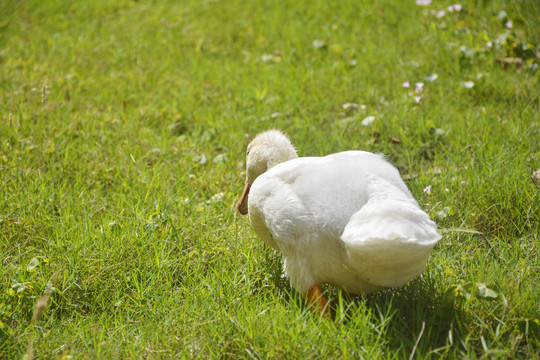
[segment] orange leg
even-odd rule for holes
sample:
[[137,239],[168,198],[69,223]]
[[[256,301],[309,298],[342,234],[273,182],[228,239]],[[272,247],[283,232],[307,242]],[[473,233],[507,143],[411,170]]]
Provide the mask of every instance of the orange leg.
[[327,299],[322,295],[322,291],[319,285],[317,284],[309,289],[307,293],[307,305],[313,308],[319,315],[328,319],[332,318],[330,309],[327,303],[328,303]]

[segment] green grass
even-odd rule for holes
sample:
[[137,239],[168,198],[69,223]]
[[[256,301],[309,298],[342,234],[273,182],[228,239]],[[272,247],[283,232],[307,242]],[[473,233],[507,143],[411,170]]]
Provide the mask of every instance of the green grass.
[[[540,264],[539,259],[540,189],[530,174],[540,168],[540,132],[538,51],[540,40],[540,5],[535,1],[469,1],[462,9],[439,18],[433,13],[453,4],[445,0],[424,8],[413,1],[159,1],[0,1],[0,358],[21,358],[32,340],[38,358],[201,358],[408,358],[414,352],[416,358],[540,358]],[[243,186],[245,146],[258,131],[273,127],[287,131],[303,157],[354,149],[382,152],[399,168],[420,205],[436,220],[444,237],[435,248],[423,275],[404,287],[355,298],[326,287],[336,313],[335,323],[314,317],[282,276],[280,256],[266,247],[234,208]],[[31,323],[34,308],[55,273],[52,297],[38,324]],[[415,103],[414,82],[425,82],[420,104]],[[522,66],[499,62],[503,57],[521,58]],[[494,292],[473,294],[483,283]],[[376,116],[371,125],[361,125],[367,116]],[[343,109],[344,103],[357,103],[359,108]],[[436,73],[436,81],[423,80]],[[408,79],[412,88],[401,86]],[[431,194],[422,191],[431,184]]]

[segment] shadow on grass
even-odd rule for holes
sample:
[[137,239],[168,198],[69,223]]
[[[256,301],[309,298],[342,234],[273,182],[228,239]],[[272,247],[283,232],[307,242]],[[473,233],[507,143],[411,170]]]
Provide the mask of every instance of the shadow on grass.
[[[359,316],[368,316],[373,327],[383,331],[388,351],[402,358],[408,358],[414,352],[417,358],[432,356],[436,358],[444,356],[450,352],[455,353],[460,351],[459,347],[465,336],[463,331],[466,319],[466,315],[463,310],[452,301],[445,299],[446,289],[437,288],[433,280],[429,276],[416,278],[404,287],[384,289],[376,293],[362,296],[353,296],[329,286],[323,286],[325,296],[330,300],[330,305],[335,316],[335,325],[355,327],[355,318]],[[280,258],[267,255],[266,259],[271,279],[281,301],[303,312],[309,312],[304,298],[290,287],[288,278],[284,276],[281,266]]]
[[[383,332],[388,351],[402,358],[408,358],[414,352],[417,358],[423,358],[430,355],[436,358],[459,351],[456,347],[463,339],[463,322],[465,315],[461,309],[444,299],[444,294],[431,283],[419,277],[403,288],[388,288],[376,293],[362,296],[353,296],[328,286],[324,287],[335,317],[335,326],[355,326],[355,316],[370,316],[369,321],[373,327]],[[281,300],[301,311],[308,311],[304,299],[281,279],[275,284],[279,283],[278,290]]]
[[440,292],[429,280],[418,278],[402,288],[388,288],[376,293],[368,295],[353,297],[345,293],[337,293],[337,298],[342,295],[345,308],[344,313],[336,314],[336,321],[346,323],[354,316],[349,309],[365,307],[371,315],[374,326],[382,326],[387,342],[388,350],[407,358],[414,352],[421,357],[431,354],[437,357],[446,355],[454,345],[459,343],[462,338],[462,321],[464,314],[452,302],[448,303],[444,297],[444,292]]

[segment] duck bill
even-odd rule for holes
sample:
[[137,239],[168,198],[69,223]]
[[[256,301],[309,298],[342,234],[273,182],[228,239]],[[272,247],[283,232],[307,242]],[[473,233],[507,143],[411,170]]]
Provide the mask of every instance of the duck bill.
[[246,182],[242,195],[239,201],[237,206],[237,210],[243,215],[247,214],[248,212],[248,196],[250,188],[250,183]]

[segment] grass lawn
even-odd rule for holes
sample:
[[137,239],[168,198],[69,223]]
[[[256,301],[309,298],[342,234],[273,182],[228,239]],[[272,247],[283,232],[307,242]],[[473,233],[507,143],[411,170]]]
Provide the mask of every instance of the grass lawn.
[[[435,1],[427,7],[410,0],[276,1],[203,0],[167,1],[132,0],[26,1],[2,0],[0,12],[0,358],[21,358],[28,348],[39,358],[336,358],[341,359],[540,358],[540,172],[540,98],[540,4],[536,1],[467,1],[456,7],[452,1]],[[444,237],[435,248],[423,274],[403,288],[386,289],[374,295],[353,297],[329,287],[324,288],[337,317],[334,322],[317,318],[291,288],[281,269],[281,258],[256,237],[248,221],[234,210],[245,180],[245,146],[258,131],[276,127],[288,133],[302,156],[317,156],[354,148],[383,153],[400,170],[416,199],[438,224]],[[51,296],[38,322],[32,322],[34,307],[45,292]]]

